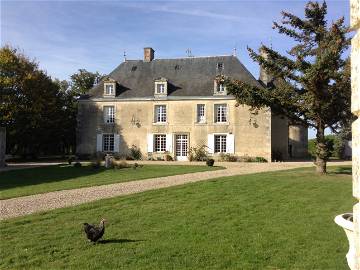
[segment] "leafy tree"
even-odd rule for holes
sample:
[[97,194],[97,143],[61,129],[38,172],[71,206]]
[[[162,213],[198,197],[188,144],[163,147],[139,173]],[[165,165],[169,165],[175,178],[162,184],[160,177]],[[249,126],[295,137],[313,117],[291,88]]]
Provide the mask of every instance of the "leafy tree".
[[86,69],[79,69],[77,73],[75,73],[70,77],[71,79],[70,86],[71,90],[74,94],[79,96],[82,95],[87,94],[90,89],[101,80],[104,76],[99,74],[99,72],[95,72],[95,73],[87,71]]
[[351,118],[350,107],[351,92],[350,87],[350,70],[349,59],[343,59],[343,54],[348,48],[350,41],[347,37],[348,28],[344,24],[344,18],[339,19],[328,26],[326,19],[327,9],[326,3],[308,2],[305,8],[305,17],[301,18],[287,12],[282,12],[283,20],[279,23],[274,22],[273,28],[279,32],[295,40],[296,45],[288,51],[288,56],[283,55],[269,47],[262,45],[259,54],[248,47],[250,57],[260,65],[272,79],[269,83],[265,84],[263,88],[253,86],[241,81],[225,79],[227,85],[228,93],[234,95],[239,103],[249,105],[254,111],[267,105],[274,113],[288,117],[293,123],[302,124],[316,129],[316,171],[320,173],[326,173],[326,163],[329,151],[324,134],[326,127],[336,132],[343,121]]
[[30,155],[34,157],[41,153],[48,152],[46,153],[55,152],[59,144],[61,144],[61,136],[63,124],[63,101],[58,87],[46,73],[39,69],[38,64],[33,60],[31,60],[18,50],[9,46],[5,46],[0,49],[0,125],[7,127],[7,147],[10,152],[25,156]]

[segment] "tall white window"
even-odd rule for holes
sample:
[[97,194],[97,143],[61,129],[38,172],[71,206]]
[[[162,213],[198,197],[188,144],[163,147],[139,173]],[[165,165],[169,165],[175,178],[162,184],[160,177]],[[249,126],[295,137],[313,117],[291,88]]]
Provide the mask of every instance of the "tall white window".
[[222,123],[227,122],[227,105],[225,104],[216,104],[215,107],[215,122],[218,123]]
[[107,123],[114,123],[115,119],[115,110],[114,106],[104,106],[104,122]]
[[112,84],[106,84],[105,87],[105,95],[114,95],[114,85]]
[[155,108],[155,122],[158,123],[165,123],[167,120],[166,109],[166,105],[156,105]]
[[156,86],[156,94],[165,94],[165,83],[157,83]]
[[224,135],[215,135],[214,138],[214,152],[217,153],[221,153],[226,152],[226,137],[228,136]]
[[164,134],[158,134],[154,135],[154,151],[157,152],[165,152],[166,150],[166,135]]
[[205,113],[205,104],[197,104],[197,122],[200,123],[204,123],[206,122]]
[[114,134],[103,134],[103,151],[106,152],[113,152],[114,150]]

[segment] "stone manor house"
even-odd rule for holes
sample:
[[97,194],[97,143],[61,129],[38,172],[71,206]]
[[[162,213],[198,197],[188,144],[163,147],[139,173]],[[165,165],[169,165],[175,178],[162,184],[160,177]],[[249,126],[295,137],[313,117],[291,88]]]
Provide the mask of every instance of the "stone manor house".
[[272,114],[270,108],[264,108],[256,115],[251,114],[248,107],[243,105],[237,106],[234,97],[227,94],[226,87],[215,80],[218,75],[223,75],[261,87],[269,83],[269,78],[264,71],[260,69],[260,79],[256,80],[240,61],[234,56],[191,57],[175,59],[154,59],[154,49],[144,48],[144,60],[127,60],[122,63],[92,89],[87,96],[82,97],[79,102],[77,141],[77,155],[91,155],[97,152],[114,153],[125,157],[133,145],[140,149],[144,158],[163,158],[165,154],[169,154],[176,160],[187,160],[189,148],[205,145],[208,153],[216,159],[222,152],[237,156],[263,157],[271,161],[272,153],[281,154],[284,159],[304,157],[307,153],[307,129],[299,126],[291,126],[286,119]]

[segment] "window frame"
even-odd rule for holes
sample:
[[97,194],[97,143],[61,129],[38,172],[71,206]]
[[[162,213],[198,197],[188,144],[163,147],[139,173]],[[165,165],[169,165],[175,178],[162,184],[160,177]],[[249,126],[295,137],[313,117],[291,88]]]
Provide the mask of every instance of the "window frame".
[[161,94],[159,95],[165,94],[166,91],[165,82],[164,83],[160,83],[160,82],[156,84],[156,94]]
[[[214,104],[214,122],[217,123],[228,123],[228,104],[224,103],[220,104]],[[225,112],[224,114],[224,109],[220,110],[223,112],[218,111],[221,109],[219,108],[225,108]]]
[[[206,108],[205,104],[197,104],[196,109],[196,123],[206,123]],[[199,113],[203,112],[202,113],[202,114]]]
[[[228,141],[227,140],[227,134],[214,134],[214,154],[223,153],[227,153],[227,145]],[[217,139],[219,139],[218,143],[217,140]]]
[[[102,151],[105,152],[114,152],[115,150],[115,134],[111,133],[106,133],[102,134]],[[111,147],[111,136],[112,138],[112,150]],[[106,139],[107,138],[109,139]]]
[[[167,96],[168,90],[168,82],[166,78],[159,78],[154,81],[154,96],[158,96],[160,97]],[[160,92],[158,88],[159,85],[162,91]],[[162,88],[161,86],[162,84]]]
[[[112,82],[105,82],[104,85],[104,96],[114,97],[116,92],[116,84]],[[110,92],[108,92],[108,87],[111,87],[112,91]]]
[[167,138],[166,134],[154,134],[153,137],[153,151],[156,153],[162,153],[166,152]]
[[[104,119],[104,123],[107,124],[114,124],[115,122],[115,107],[114,105],[110,105],[108,106],[103,106]],[[107,109],[110,109],[112,108],[112,113],[110,113],[110,110],[108,112]]]
[[[157,104],[159,105],[154,105],[154,123],[159,124],[163,124],[167,123],[167,106],[163,104]],[[164,108],[161,110],[160,112],[160,108]],[[159,111],[158,109],[159,107]]]

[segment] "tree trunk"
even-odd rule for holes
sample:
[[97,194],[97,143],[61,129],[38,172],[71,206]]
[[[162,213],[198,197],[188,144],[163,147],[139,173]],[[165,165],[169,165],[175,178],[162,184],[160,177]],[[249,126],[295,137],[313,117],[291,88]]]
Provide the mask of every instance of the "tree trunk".
[[316,139],[316,159],[315,163],[316,167],[316,172],[320,174],[325,174],[326,172],[326,163],[328,156],[327,154],[328,152],[324,133],[325,129],[324,124],[320,123],[317,128]]

